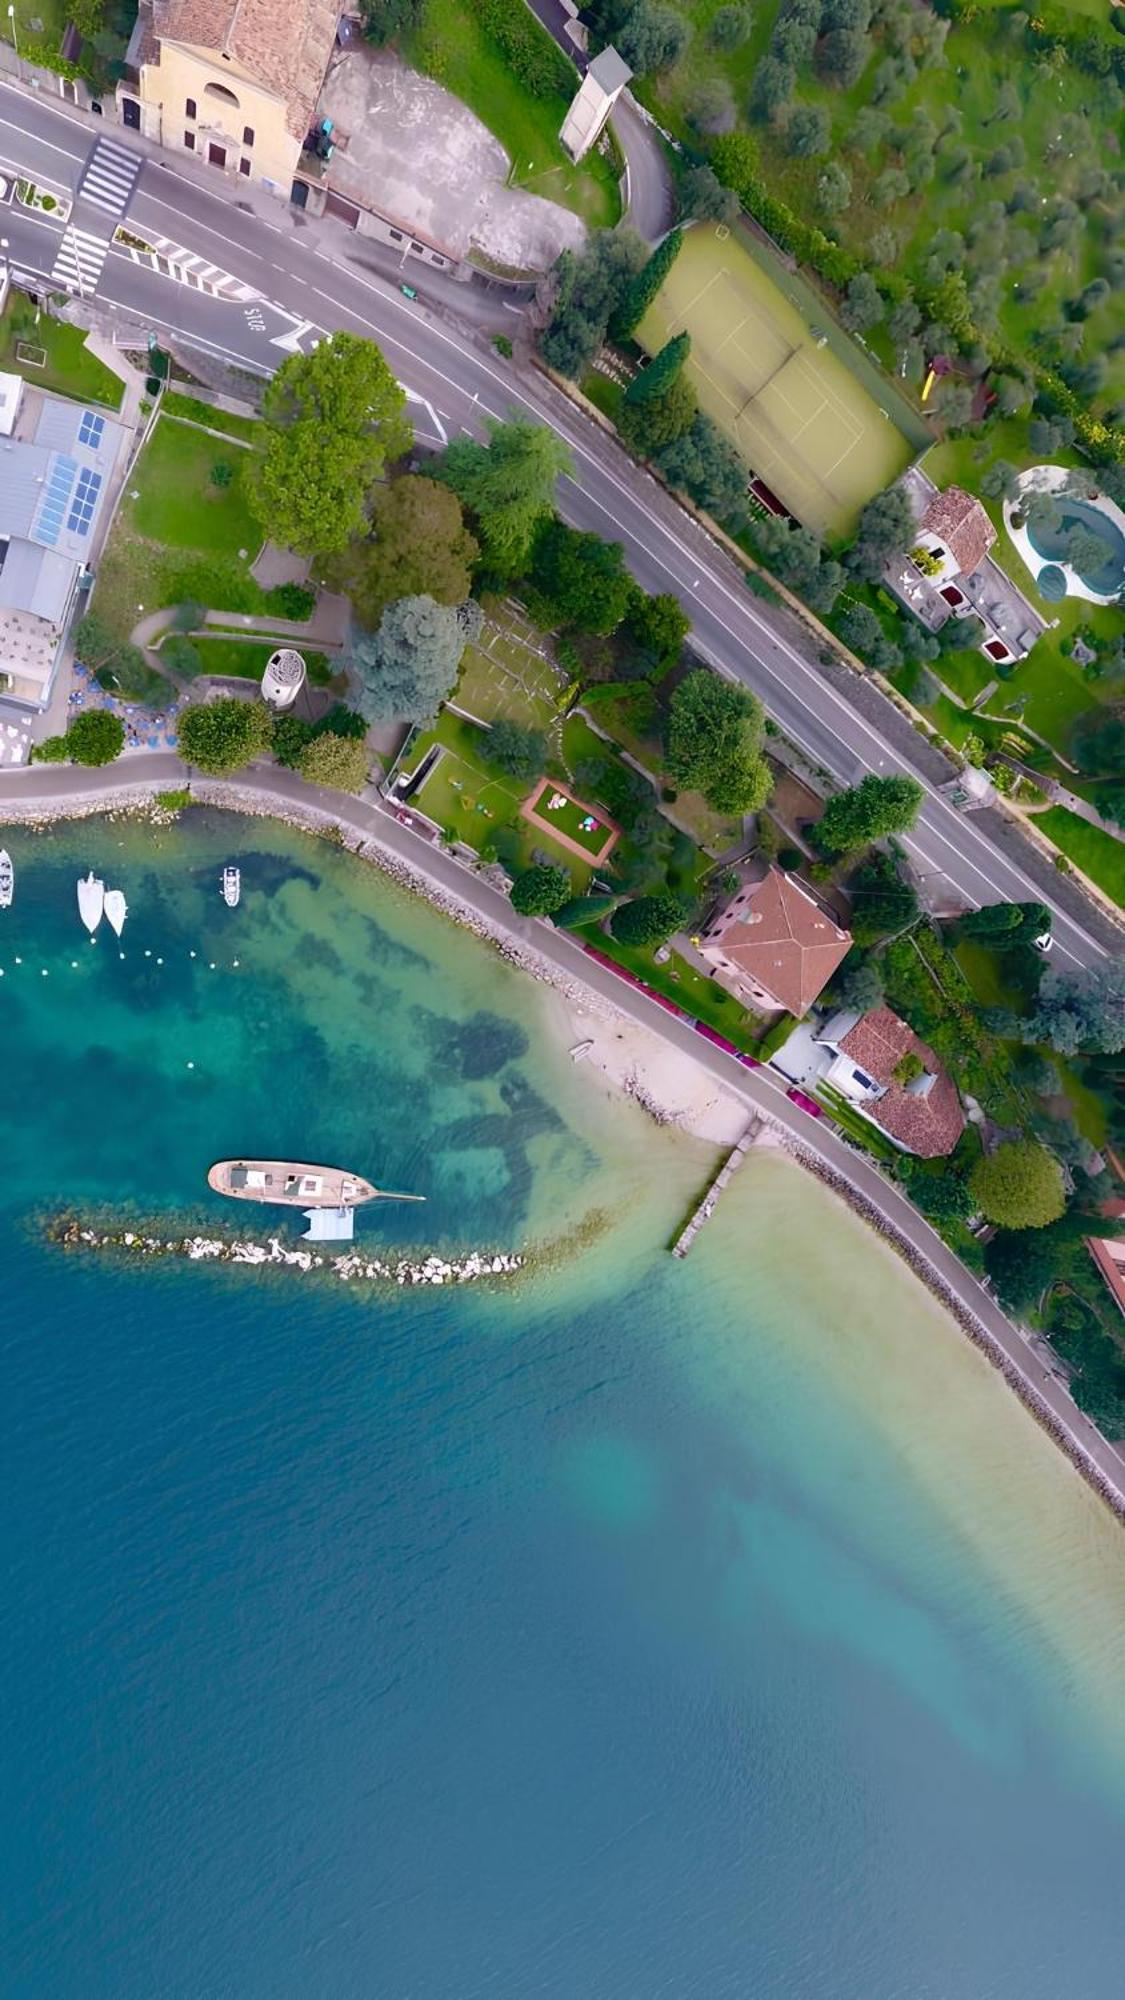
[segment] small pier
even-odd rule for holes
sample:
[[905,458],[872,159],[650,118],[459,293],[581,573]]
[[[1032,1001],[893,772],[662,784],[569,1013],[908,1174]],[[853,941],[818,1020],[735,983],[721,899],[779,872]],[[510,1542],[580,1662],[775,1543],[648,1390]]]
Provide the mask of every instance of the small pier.
[[672,1254],[679,1259],[687,1255],[700,1231],[713,1215],[720,1196],[754,1144],[765,1121],[756,1112],[709,1186],[702,1200],[672,1246]]

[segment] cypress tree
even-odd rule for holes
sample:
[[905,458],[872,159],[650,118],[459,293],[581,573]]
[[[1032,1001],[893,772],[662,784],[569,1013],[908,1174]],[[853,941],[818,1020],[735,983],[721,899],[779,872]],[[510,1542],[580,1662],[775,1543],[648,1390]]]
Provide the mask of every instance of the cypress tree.
[[649,403],[664,397],[678,378],[691,349],[691,336],[685,331],[667,341],[652,359],[647,367],[632,380],[625,393],[625,404],[632,406]]
[[610,317],[608,330],[612,339],[621,340],[631,336],[660,290],[674,263],[682,244],[683,231],[677,226],[658,245],[640,271],[630,282],[620,303]]

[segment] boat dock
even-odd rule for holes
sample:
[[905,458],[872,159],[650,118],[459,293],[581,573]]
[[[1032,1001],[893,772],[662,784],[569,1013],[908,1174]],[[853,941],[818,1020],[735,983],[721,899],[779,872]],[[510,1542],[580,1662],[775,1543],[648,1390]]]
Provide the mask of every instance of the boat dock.
[[702,1200],[672,1246],[672,1254],[679,1259],[687,1255],[700,1231],[713,1215],[720,1196],[756,1141],[764,1121],[756,1112],[711,1182]]

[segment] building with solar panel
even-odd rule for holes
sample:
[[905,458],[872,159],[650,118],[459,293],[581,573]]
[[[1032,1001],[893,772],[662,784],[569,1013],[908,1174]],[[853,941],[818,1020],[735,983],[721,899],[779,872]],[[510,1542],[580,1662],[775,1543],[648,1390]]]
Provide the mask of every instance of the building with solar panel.
[[80,582],[99,546],[116,467],[123,463],[130,433],[108,414],[50,395],[11,376],[0,378],[0,670],[7,678],[6,696],[39,709],[46,708]]

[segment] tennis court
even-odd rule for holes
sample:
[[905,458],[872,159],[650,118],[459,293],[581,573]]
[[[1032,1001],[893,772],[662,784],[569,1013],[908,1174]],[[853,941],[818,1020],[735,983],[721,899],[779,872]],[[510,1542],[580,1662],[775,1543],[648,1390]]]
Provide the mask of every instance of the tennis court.
[[864,503],[902,473],[918,446],[898,428],[891,412],[892,390],[881,404],[847,362],[847,343],[838,328],[813,325],[755,258],[742,236],[720,224],[690,228],[666,284],[642,322],[637,337],[651,353],[686,327],[693,341],[687,369],[701,403],[743,455],[750,469],[802,523],[826,539],[849,534]]

